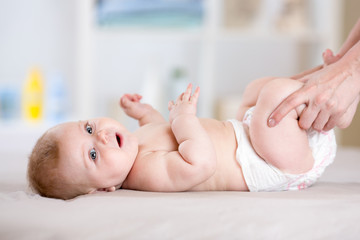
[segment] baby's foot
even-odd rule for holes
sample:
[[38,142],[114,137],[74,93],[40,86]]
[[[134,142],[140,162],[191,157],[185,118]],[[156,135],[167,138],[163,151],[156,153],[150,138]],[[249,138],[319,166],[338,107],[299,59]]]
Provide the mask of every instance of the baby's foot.
[[335,56],[334,56],[332,51],[330,49],[326,49],[323,53],[322,55],[324,63],[324,65],[329,65],[339,60],[342,57],[339,54]]

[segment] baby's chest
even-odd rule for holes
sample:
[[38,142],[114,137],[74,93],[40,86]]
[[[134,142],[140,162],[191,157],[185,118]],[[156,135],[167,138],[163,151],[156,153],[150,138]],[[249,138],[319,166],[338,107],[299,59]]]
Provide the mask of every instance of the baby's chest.
[[142,129],[141,135],[139,138],[139,144],[140,150],[149,151],[153,152],[154,151],[174,151],[178,149],[178,144],[174,135],[171,129],[168,125],[158,125],[156,126],[150,126],[146,128]]

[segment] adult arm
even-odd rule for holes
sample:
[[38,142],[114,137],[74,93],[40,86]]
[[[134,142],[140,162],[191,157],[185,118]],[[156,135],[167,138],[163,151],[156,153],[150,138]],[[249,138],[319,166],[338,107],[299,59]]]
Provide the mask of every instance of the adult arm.
[[359,18],[357,22],[355,25],[352,29],[346,40],[339,51],[338,55],[341,57],[345,55],[353,46],[360,41],[360,20]]

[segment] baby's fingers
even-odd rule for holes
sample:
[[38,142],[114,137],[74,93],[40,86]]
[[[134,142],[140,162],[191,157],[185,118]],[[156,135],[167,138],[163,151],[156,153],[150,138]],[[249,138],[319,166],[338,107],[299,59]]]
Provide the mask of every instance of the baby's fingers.
[[198,87],[197,86],[194,93],[190,98],[190,102],[195,104],[196,106],[198,98],[199,97],[200,89],[199,87]]
[[186,91],[183,93],[182,100],[189,101],[191,97],[192,89],[192,85],[190,82],[189,85],[187,87]]
[[123,98],[127,98],[129,100],[133,102],[139,102],[142,98],[142,96],[138,94],[124,94]]
[[176,103],[178,103],[182,101],[183,99],[184,93],[180,94],[176,100]]
[[138,94],[134,94],[133,98],[135,102],[136,100],[137,102],[141,100],[142,98],[142,96]]
[[174,102],[173,101],[169,101],[168,106],[168,110],[171,111],[174,106]]
[[122,98],[121,96],[120,102],[120,106],[125,109],[130,107],[131,103],[132,103],[128,98],[123,96]]

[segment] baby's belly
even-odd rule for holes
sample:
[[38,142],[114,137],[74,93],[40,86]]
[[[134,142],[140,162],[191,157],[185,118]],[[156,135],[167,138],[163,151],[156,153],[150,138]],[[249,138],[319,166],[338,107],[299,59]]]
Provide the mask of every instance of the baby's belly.
[[243,176],[241,167],[239,166],[238,166],[233,169],[236,171],[231,172],[227,171],[226,173],[217,170],[215,174],[207,180],[204,182],[188,190],[191,191],[248,191],[248,188],[246,184],[245,180]]
[[[192,188],[191,190],[196,191],[247,191],[248,189],[243,176],[242,170],[240,165],[236,159],[236,154],[237,144],[234,131],[231,122],[218,122],[221,123],[218,130],[216,126],[209,126],[204,123],[204,126],[207,130],[213,142],[216,151],[217,157],[217,167],[214,175],[202,183]],[[209,131],[208,127],[212,127]]]

